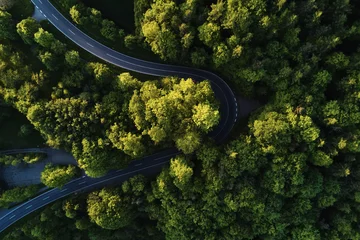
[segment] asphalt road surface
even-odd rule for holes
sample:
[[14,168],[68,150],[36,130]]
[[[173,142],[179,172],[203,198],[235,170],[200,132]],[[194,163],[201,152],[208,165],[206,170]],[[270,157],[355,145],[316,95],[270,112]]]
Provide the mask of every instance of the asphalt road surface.
[[[91,38],[77,28],[63,16],[51,3],[46,0],[31,0],[36,7],[55,27],[75,43],[82,48],[105,61],[125,69],[145,74],[156,76],[176,76],[184,78],[191,78],[197,81],[210,80],[214,92],[220,103],[221,120],[219,124],[209,135],[219,144],[225,140],[231,131],[238,117],[238,111],[237,102],[234,94],[225,81],[218,76],[210,72],[192,68],[154,63],[134,58],[115,51],[105,46]],[[169,159],[181,153],[178,149],[172,148],[144,158],[132,162],[127,169],[114,171],[100,178],[90,178],[86,176],[76,179],[68,183],[61,189],[54,188],[12,209],[6,214],[0,218],[0,232],[4,230],[23,217],[50,203],[67,196],[76,193],[86,192],[103,187],[123,182],[130,177],[138,174],[142,174],[146,176],[151,176],[161,171],[162,167],[168,163]]]

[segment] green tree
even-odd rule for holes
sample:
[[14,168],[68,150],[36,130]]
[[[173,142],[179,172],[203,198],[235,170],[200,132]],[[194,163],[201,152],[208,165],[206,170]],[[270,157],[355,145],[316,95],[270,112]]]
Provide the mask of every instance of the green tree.
[[31,186],[20,187],[12,188],[14,189],[4,191],[1,195],[0,200],[0,206],[6,208],[7,208],[13,203],[19,203],[24,201],[32,197],[38,192],[40,188],[39,185],[29,185]]
[[70,50],[72,51],[67,51],[65,54],[65,60],[68,65],[72,67],[77,67],[79,64],[81,60],[79,54],[79,52],[74,50]]
[[15,2],[14,0],[1,0],[0,3],[0,10],[6,11],[11,9],[14,6]]
[[0,10],[0,40],[15,40],[16,38],[15,28],[13,23],[11,14],[5,11]]
[[48,33],[50,32],[44,30],[43,28],[39,28],[37,32],[34,35],[34,41],[43,47],[47,49],[50,49],[52,45],[55,41],[55,38],[52,33]]
[[184,157],[175,157],[177,158],[171,160],[169,173],[174,179],[174,185],[178,187],[179,189],[186,190],[187,187],[189,187],[190,181],[193,174],[193,170],[192,169],[187,162]]
[[127,200],[119,195],[119,191],[116,189],[103,189],[103,190],[91,193],[88,197],[87,204],[88,212],[90,219],[103,228],[108,229],[116,229],[124,227],[130,224],[136,216],[133,208]]
[[108,39],[114,41],[117,39],[118,34],[118,30],[114,22],[106,19],[103,19],[101,25],[102,23],[102,27],[100,31],[103,36]]
[[79,173],[77,168],[76,167],[72,165],[64,166],[54,166],[51,164],[47,164],[41,174],[41,180],[46,186],[51,187],[56,187],[60,188],[68,182],[73,178]]
[[134,122],[137,129],[148,135],[156,144],[167,139],[171,139],[175,142],[177,147],[187,153],[191,153],[197,149],[201,144],[202,134],[210,131],[218,122],[220,117],[210,84],[206,81],[196,84],[190,79],[164,78],[159,85],[155,82],[148,81],[143,84],[139,91],[135,90],[129,104],[129,108],[130,116]]
[[24,19],[21,21],[16,25],[17,31],[17,32],[26,44],[27,44],[31,45],[34,41],[34,34],[38,32],[40,28],[40,24],[34,19],[29,17],[29,18]]

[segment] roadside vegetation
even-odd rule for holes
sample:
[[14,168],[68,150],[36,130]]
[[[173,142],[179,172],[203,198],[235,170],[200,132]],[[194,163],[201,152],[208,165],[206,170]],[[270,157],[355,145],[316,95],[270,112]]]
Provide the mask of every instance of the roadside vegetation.
[[66,166],[58,165],[47,164],[45,168],[41,174],[41,182],[45,185],[49,187],[55,188],[56,187],[60,188],[72,179],[79,175],[80,173],[79,169],[75,166],[71,165]]
[[20,154],[8,155],[0,154],[0,163],[5,165],[9,165],[16,166],[20,164],[21,163],[31,164],[39,162],[43,160],[47,157],[47,154],[45,153],[28,153],[24,154]]
[[[360,217],[360,47],[360,1],[337,0],[297,1],[235,0],[211,1],[135,0],[134,5],[134,29],[132,33],[139,43],[166,62],[206,68],[218,73],[229,82],[237,94],[263,100],[265,104],[249,117],[246,130],[233,133],[233,138],[223,145],[214,145],[211,140],[202,137],[198,146],[190,151],[195,154],[180,155],[172,159],[169,164],[154,180],[136,176],[116,187],[110,187],[61,201],[47,207],[29,221],[7,233],[2,239],[100,239],[104,240],[137,239],[162,239],[177,240],[200,239],[263,239],[328,240],[360,239],[358,224]],[[82,165],[90,176],[100,176],[109,169],[127,161],[138,154],[147,154],[150,147],[154,150],[177,143],[172,134],[164,129],[167,140],[159,145],[156,140],[165,134],[160,130],[154,135],[152,128],[167,126],[154,117],[146,118],[136,112],[153,111],[147,107],[158,106],[156,100],[145,103],[143,94],[152,97],[144,88],[156,91],[161,87],[161,82],[140,82],[128,75],[109,73],[105,64],[83,62],[76,66],[76,53],[70,54],[68,49],[37,26],[28,37],[45,67],[44,73],[53,72],[51,68],[64,69],[61,82],[54,82],[45,77],[52,87],[44,87],[40,98],[30,94],[11,94],[25,89],[24,85],[38,86],[34,82],[7,81],[7,77],[1,77],[2,95],[28,117],[47,139],[50,145],[70,149]],[[14,29],[5,14],[2,36],[4,42],[15,39]],[[88,8],[78,4],[73,15],[83,19]],[[218,119],[209,117],[206,124],[197,125],[197,131],[207,132],[202,126],[217,124]],[[8,64],[8,69],[27,68],[14,60],[15,64]],[[1,54],[6,59],[21,53],[13,47],[9,55]],[[215,116],[216,104],[209,98],[201,104],[209,102],[214,112],[208,116]],[[62,0],[68,10],[77,3]],[[166,91],[159,100],[167,101],[168,96]],[[27,93],[34,93],[34,87],[27,88]],[[25,40],[27,30],[19,35]],[[184,129],[174,124],[173,129]],[[2,76],[8,76],[8,72],[2,71]],[[54,127],[55,121],[60,123],[58,128]],[[176,84],[187,81],[177,79]],[[85,125],[86,131],[78,130]]]
[[[110,20],[103,16],[99,10],[85,5],[83,2],[74,0],[62,0],[58,1],[52,0],[51,3],[66,17],[89,36],[107,46],[113,49],[132,56],[151,61],[160,61],[160,59],[148,48],[142,43],[141,38],[134,34],[134,29],[131,29],[133,24],[116,25],[114,21]],[[114,4],[117,6],[121,6],[120,11],[126,12],[126,14],[122,14],[122,18],[128,16],[133,11],[129,9],[129,5],[133,5],[132,1],[126,1],[125,6],[123,8],[124,2],[118,2]],[[112,12],[109,16],[118,19],[120,14],[117,9],[116,12]],[[109,10],[111,1],[103,2],[100,4]]]
[[32,198],[37,194],[41,187],[40,185],[29,185],[31,186],[17,187],[12,189],[6,190],[2,190],[1,188],[0,201],[0,208],[8,208],[11,206],[15,204],[20,203]]
[[[27,117],[30,122],[43,136],[50,147],[64,149],[73,154],[80,166],[89,176],[100,177],[112,169],[123,168],[133,159],[152,153],[157,150],[174,145],[188,153],[192,153],[199,148],[207,133],[218,123],[220,115],[218,110],[219,106],[207,81],[196,84],[190,79],[181,79],[169,77],[158,80],[141,81],[130,74],[96,61],[89,62],[81,58],[80,53],[56,38],[54,34],[44,29],[41,24],[29,17],[17,22],[13,20],[10,13],[3,11],[3,29],[0,47],[0,60],[2,64],[0,84],[0,93],[6,103],[11,105]],[[31,52],[24,52],[24,48],[31,48]]]

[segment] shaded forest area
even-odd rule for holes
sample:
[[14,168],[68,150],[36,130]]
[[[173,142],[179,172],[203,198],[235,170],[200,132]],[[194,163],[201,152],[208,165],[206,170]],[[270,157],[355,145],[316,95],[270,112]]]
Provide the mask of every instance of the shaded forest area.
[[[333,240],[360,239],[359,223],[360,213],[360,77],[360,4],[354,0],[305,0],[301,1],[227,0],[209,3],[198,0],[175,1],[169,0],[135,0],[134,5],[135,27],[133,36],[137,39],[136,43],[145,41],[147,48],[166,62],[177,64],[187,64],[214,70],[229,81],[239,95],[267,99],[268,103],[250,116],[247,133],[240,133],[223,146],[216,146],[208,139],[201,139],[201,144],[194,154],[178,156],[170,161],[170,166],[164,169],[155,180],[137,176],[114,188],[107,188],[58,202],[31,216],[31,221],[23,222],[8,232],[4,239],[103,239],[167,239],[171,240],[206,239],[284,239],[307,240],[328,239]],[[79,88],[69,86],[63,81],[65,88],[53,83],[54,102],[73,94],[81,94]],[[102,79],[97,79],[94,68],[104,69],[94,63],[85,63],[85,70],[91,80],[101,85]],[[61,144],[68,136],[63,128],[58,130],[58,138],[50,138],[55,144]],[[39,130],[46,121],[35,121],[40,114],[34,111],[27,115]],[[100,87],[89,89],[91,102],[101,103],[95,96],[104,89]],[[56,55],[39,43],[39,58],[46,65],[43,50]],[[12,100],[20,110],[31,100]],[[100,152],[105,159],[112,159],[106,145],[100,145],[105,146]],[[117,119],[134,119],[125,118],[122,111],[116,110],[112,116]],[[69,74],[76,71],[69,63],[69,56],[64,65]],[[87,141],[84,146],[100,146],[99,142]],[[126,154],[125,149],[117,148],[115,155]],[[11,90],[6,90],[4,95],[12,99]],[[97,157],[89,162],[97,164],[102,161]],[[101,123],[87,122],[98,129]],[[175,140],[169,135],[169,144]],[[41,42],[35,35],[34,42]],[[64,121],[64,128],[70,125]],[[24,91],[23,87],[15,91]]]

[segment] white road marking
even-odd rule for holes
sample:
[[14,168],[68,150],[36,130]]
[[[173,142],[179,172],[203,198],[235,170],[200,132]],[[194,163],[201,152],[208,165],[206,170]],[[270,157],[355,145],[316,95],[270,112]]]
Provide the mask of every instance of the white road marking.
[[60,20],[53,14],[52,15],[56,20]]
[[48,17],[44,14],[43,14],[45,18]]
[[76,35],[74,32],[69,29],[68,30],[74,35]]
[[141,166],[143,164],[141,163],[137,164],[134,166]]
[[36,6],[37,9],[40,9],[38,8],[40,7]]
[[80,178],[85,178],[87,176],[83,176]]
[[112,55],[108,54],[105,54],[115,59],[120,60],[122,60]]
[[77,185],[81,185],[86,183],[86,181],[82,182]]
[[[115,179],[119,177],[125,176],[134,173],[139,172],[143,170],[155,167],[159,165],[161,165],[165,163],[168,163],[168,161],[164,162],[162,162],[149,166],[139,169],[125,173],[121,175],[115,176],[101,181],[97,182],[94,183],[79,189],[77,189],[77,191],[81,191],[82,190],[98,184]],[[160,159],[169,157],[174,155],[175,154],[171,154],[160,158]],[[63,196],[59,197],[60,198]],[[56,198],[55,200],[57,200]]]
[[69,189],[64,188],[66,189],[64,189],[59,192],[63,192]]
[[43,4],[41,0],[38,1],[42,4]]
[[38,10],[42,13],[43,14],[42,10]]
[[[104,182],[109,181],[116,178],[127,175],[137,172],[147,169],[152,168],[165,163],[166,162],[162,162],[160,163],[159,163],[139,169],[129,172],[123,174],[119,176],[115,176],[104,180],[99,182],[94,183],[79,189],[77,189],[77,191],[81,191],[82,190],[90,187],[101,183]],[[9,216],[9,214],[18,209],[22,207],[24,205],[19,205],[19,206],[15,208],[10,212],[4,216],[0,218],[1,221],[4,217]],[[160,159],[172,156],[175,154],[171,154],[160,158]],[[35,208],[31,211],[34,211],[42,207],[43,206],[40,206]],[[54,201],[64,196],[60,196],[60,197],[53,199],[53,201]],[[30,200],[33,201],[39,197],[42,195],[38,196],[33,199]],[[50,197],[47,197],[42,200],[48,199]],[[165,161],[167,162],[169,161]]]
[[41,200],[46,200],[50,198],[49,196],[46,197]]
[[87,45],[88,45],[92,47],[94,47],[94,46],[87,42],[86,41]]
[[15,217],[17,215],[14,215],[9,218],[10,219],[11,219]]
[[29,206],[25,208],[28,209],[32,207],[32,205],[29,205]]

